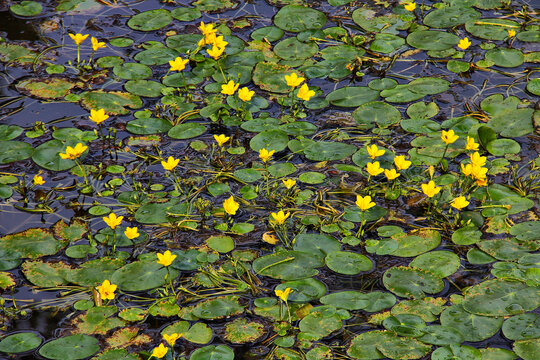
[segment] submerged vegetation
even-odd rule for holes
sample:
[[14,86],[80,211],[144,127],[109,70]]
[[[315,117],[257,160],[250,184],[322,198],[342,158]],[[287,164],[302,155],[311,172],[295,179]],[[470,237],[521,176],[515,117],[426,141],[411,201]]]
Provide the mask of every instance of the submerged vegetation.
[[[540,223],[537,199],[540,187],[539,114],[534,104],[540,94],[539,59],[540,26],[531,2],[503,0],[385,1],[222,0],[166,1],[64,0],[10,2],[9,16],[27,21],[35,38],[21,39],[9,31],[0,43],[3,80],[0,132],[0,352],[13,358],[128,360],[157,359],[223,360],[238,359],[322,360],[327,359],[536,359],[540,350]],[[63,317],[53,330],[28,326],[28,320],[50,315],[52,309]]]

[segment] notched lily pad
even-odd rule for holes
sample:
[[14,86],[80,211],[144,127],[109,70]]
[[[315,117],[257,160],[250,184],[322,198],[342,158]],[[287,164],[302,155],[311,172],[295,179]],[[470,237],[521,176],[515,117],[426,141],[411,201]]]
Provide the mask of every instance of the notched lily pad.
[[143,106],[140,97],[126,92],[114,91],[110,92],[106,92],[102,90],[98,90],[81,93],[81,105],[87,109],[98,109],[103,108],[107,114],[114,115],[124,115],[130,111],[126,108],[137,109]]
[[253,343],[262,337],[265,333],[264,329],[264,325],[258,322],[254,321],[248,322],[247,318],[239,318],[228,323],[225,327],[225,335],[222,337],[226,340],[232,343],[238,344]]
[[53,77],[54,78],[39,79],[33,78],[20,81],[16,86],[17,90],[28,95],[43,99],[57,99],[65,97],[73,88],[83,88],[84,83],[65,78],[61,78]]

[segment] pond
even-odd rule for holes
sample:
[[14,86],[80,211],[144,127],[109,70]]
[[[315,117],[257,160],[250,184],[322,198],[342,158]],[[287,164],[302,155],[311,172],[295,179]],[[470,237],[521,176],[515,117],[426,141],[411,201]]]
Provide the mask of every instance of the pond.
[[215,0],[54,0],[6,2],[0,5],[0,296],[0,357],[12,359],[174,359],[207,360],[254,359],[322,360],[327,359],[537,359],[540,352],[540,224],[538,202],[540,177],[538,96],[540,92],[540,25],[533,1],[489,0],[399,1]]

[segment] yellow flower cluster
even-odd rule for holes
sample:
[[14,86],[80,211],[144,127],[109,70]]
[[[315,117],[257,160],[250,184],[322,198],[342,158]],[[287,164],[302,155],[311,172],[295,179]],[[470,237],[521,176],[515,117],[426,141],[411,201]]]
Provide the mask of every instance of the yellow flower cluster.
[[470,176],[475,179],[478,186],[487,186],[487,173],[488,169],[484,166],[486,163],[487,158],[482,156],[477,152],[475,152],[469,155],[470,163],[466,164],[461,163],[461,170],[464,176]]
[[201,48],[207,45],[211,45],[211,49],[207,49],[208,56],[209,54],[214,60],[218,60],[225,50],[225,49],[228,44],[228,42],[224,40],[224,36],[217,36],[217,29],[214,29],[214,24],[209,24],[207,25],[201,22],[199,28],[203,36],[203,38],[198,42],[198,47]]
[[[397,170],[405,170],[409,168],[411,164],[411,161],[406,160],[403,155],[399,155],[394,157],[394,163],[397,169],[387,169],[381,168],[379,161],[371,162],[367,163],[366,167],[366,171],[372,176],[377,176],[384,173],[387,179],[391,181],[395,179],[401,175]],[[376,144],[366,146],[368,156],[373,160],[385,154],[386,150],[378,148]]]

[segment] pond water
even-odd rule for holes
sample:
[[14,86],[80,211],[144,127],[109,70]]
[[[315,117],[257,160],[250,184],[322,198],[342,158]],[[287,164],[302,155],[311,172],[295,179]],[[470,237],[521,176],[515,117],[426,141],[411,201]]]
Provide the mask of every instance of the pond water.
[[451,0],[400,3],[396,1],[218,0],[175,1],[53,0],[0,3],[0,307],[0,358],[19,359],[291,359],[537,359],[540,348],[540,227],[538,201],[540,178],[538,96],[540,92],[540,25],[533,1],[487,0]]

